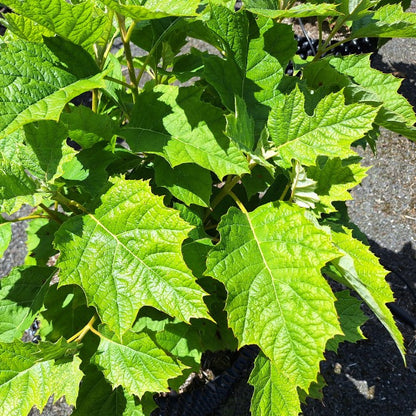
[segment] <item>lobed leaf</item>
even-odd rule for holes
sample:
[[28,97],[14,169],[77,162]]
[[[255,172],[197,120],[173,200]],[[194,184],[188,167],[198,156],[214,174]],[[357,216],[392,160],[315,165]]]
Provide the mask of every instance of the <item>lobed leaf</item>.
[[358,163],[354,163],[348,160],[342,160],[336,157],[331,159],[325,158],[318,158],[317,165],[307,167],[307,175],[316,182],[316,186],[315,190],[319,197],[319,201],[316,205],[318,211],[328,213],[337,211],[332,202],[339,201],[345,201],[353,199],[348,191],[358,185],[366,176],[367,168]]
[[[72,4],[64,0],[8,0],[7,5],[15,11],[18,15],[10,14],[6,15],[6,20],[9,22],[8,29],[15,33],[20,37],[28,41],[40,41],[39,35],[50,36],[56,34],[70,41],[87,49],[90,47],[102,36],[103,28],[108,17],[102,13],[100,9],[95,6],[93,1],[87,0],[77,4]],[[30,32],[26,25],[30,24]]]
[[141,398],[147,391],[168,391],[168,379],[178,376],[182,373],[181,368],[176,362],[161,349],[156,344],[145,331],[139,334],[129,331],[124,334],[122,343],[112,336],[104,328],[100,328],[106,336],[100,338],[100,343],[96,354],[93,358],[93,362],[99,365],[105,376],[112,383],[113,389],[121,384],[127,393],[136,395]]
[[[208,170],[212,170],[220,179],[229,174],[235,174],[239,175],[248,171],[248,164],[246,158],[238,149],[224,134],[225,120],[221,110],[200,100],[202,90],[195,87],[181,88],[174,86],[165,86],[161,85],[154,88],[152,92],[144,92],[140,94],[129,124],[119,131],[119,135],[126,139],[131,149],[137,152],[154,153],[164,157],[172,167],[187,163],[194,163]],[[145,108],[152,108],[152,116],[142,110]]]
[[335,244],[344,255],[332,262],[342,277],[342,281],[356,291],[359,295],[368,305],[391,335],[404,359],[404,354],[403,337],[396,325],[393,317],[386,304],[394,301],[393,294],[390,287],[385,279],[387,272],[379,263],[377,258],[372,254],[368,247],[361,242],[353,238],[351,230],[344,228],[344,232],[338,232],[332,231],[332,238]]
[[116,334],[119,338],[131,327],[140,308],[145,305],[152,306],[186,322],[192,317],[209,317],[202,299],[204,292],[195,282],[194,278],[182,258],[181,245],[191,228],[186,222],[181,219],[176,211],[165,207],[160,198],[152,194],[150,187],[146,182],[115,179],[114,184],[102,197],[101,204],[94,213],[76,216],[62,225],[55,238],[55,246],[61,253],[57,265],[60,269],[60,284],[78,284],[83,288],[89,304],[96,307],[101,318]]
[[296,386],[280,372],[278,368],[271,363],[271,361],[260,352],[255,361],[254,367],[249,379],[249,383],[254,386],[254,391],[251,403],[250,411],[253,416],[298,416],[301,410]]
[[239,345],[257,344],[271,361],[293,385],[306,389],[315,379],[327,340],[341,331],[334,305],[334,297],[320,270],[326,262],[339,256],[325,233],[305,214],[305,210],[291,204],[282,202],[263,205],[248,213],[232,208],[223,217],[218,227],[221,237],[220,243],[213,248],[208,257],[206,274],[212,276],[223,283],[227,291],[226,309],[230,325],[239,341]]
[[331,157],[347,158],[356,154],[350,147],[355,140],[359,139],[368,131],[372,129],[372,124],[380,108],[362,104],[345,105],[343,91],[331,94],[323,98],[316,107],[312,116],[307,113],[304,107],[305,99],[298,86],[288,95],[281,97],[271,111],[268,124],[271,137],[277,148],[277,151],[281,158],[279,162],[282,166],[290,166],[292,159],[296,159],[303,165],[314,165],[318,156],[325,155]]
[[31,122],[39,120],[57,120],[65,104],[75,97],[86,91],[96,88],[104,87],[104,73],[99,73],[92,63],[88,66],[89,59],[77,48],[73,45],[59,43],[61,49],[57,48],[56,40],[52,37],[49,45],[25,42],[4,43],[0,45],[0,139],[2,139],[20,127]]
[[358,99],[362,102],[367,102],[374,105],[382,105],[381,109],[375,121],[379,124],[393,131],[406,136],[413,140],[416,140],[416,128],[413,126],[416,122],[416,116],[410,103],[398,91],[402,81],[390,74],[385,74],[372,68],[371,67],[369,55],[349,55],[341,59],[336,57],[331,58],[329,62],[336,70],[351,77],[352,81],[346,90],[354,99]]
[[84,375],[79,368],[81,361],[78,357],[60,362],[53,359],[42,360],[38,355],[39,347],[31,343],[23,343],[19,340],[12,343],[0,343],[0,403],[3,413],[12,416],[27,415],[34,404],[41,410],[45,406],[50,396],[54,394],[58,397],[65,395],[68,404],[75,404],[81,379]]

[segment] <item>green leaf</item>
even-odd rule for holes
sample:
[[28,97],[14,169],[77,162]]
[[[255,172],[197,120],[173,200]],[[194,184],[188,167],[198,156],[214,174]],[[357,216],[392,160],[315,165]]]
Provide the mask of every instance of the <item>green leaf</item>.
[[345,91],[352,95],[352,100],[357,100],[375,105],[383,105],[375,121],[382,126],[398,133],[406,136],[413,140],[416,140],[416,129],[414,125],[416,122],[416,116],[410,103],[402,95],[397,92],[402,82],[403,81],[390,74],[385,74],[372,68],[371,67],[369,55],[349,55],[341,59],[336,57],[331,58],[329,62],[336,70],[351,77],[352,81]]
[[271,363],[271,361],[260,352],[255,361],[255,365],[249,379],[249,383],[254,386],[254,391],[250,408],[252,416],[298,416],[301,410],[298,396],[296,386],[287,378]]
[[28,414],[34,404],[42,410],[51,395],[58,397],[65,395],[68,404],[75,404],[79,386],[83,374],[79,368],[81,361],[77,356],[70,360],[64,360],[60,362],[53,360],[41,360],[38,356],[39,347],[31,343],[23,343],[19,340],[12,343],[0,343],[0,401],[2,405],[2,412],[10,416],[19,416]]
[[[0,105],[0,140],[20,127],[33,121],[42,120],[57,120],[65,104],[75,97],[86,91],[106,86],[103,79],[105,73],[95,74],[91,67],[80,69],[76,65],[85,64],[86,58],[80,52],[78,48],[53,40],[49,45],[53,50],[43,44],[24,42],[6,43],[0,44],[0,94],[2,98]],[[54,43],[58,42],[62,49],[58,50]],[[87,76],[89,70],[89,79]]]
[[361,308],[361,302],[356,298],[351,296],[348,290],[338,292],[334,293],[337,298],[335,304],[340,320],[342,330],[345,335],[337,335],[332,339],[328,341],[326,348],[328,350],[337,351],[339,344],[346,341],[354,343],[365,338],[360,328],[368,319],[363,312]]
[[288,18],[313,17],[314,16],[336,16],[340,14],[337,10],[336,4],[324,3],[315,4],[311,3],[298,4],[298,5],[285,9],[279,9],[279,2],[276,0],[250,0],[244,3],[246,8],[253,13],[273,19]]
[[343,160],[336,158],[331,159],[323,157],[318,159],[317,165],[308,167],[307,171],[307,175],[316,182],[316,186],[315,190],[319,197],[319,201],[316,205],[318,211],[328,213],[337,211],[337,209],[333,204],[334,201],[345,201],[353,199],[349,191],[361,182],[366,176],[367,168],[358,163],[348,160]]
[[53,248],[52,243],[55,233],[59,227],[58,223],[45,218],[39,218],[30,221],[26,230],[27,235],[26,248],[27,246],[28,255],[25,260],[25,264],[36,264],[40,266],[46,266],[47,263],[50,257],[57,253]]
[[390,287],[385,279],[387,272],[379,263],[377,258],[370,252],[369,247],[352,237],[352,231],[344,228],[344,232],[336,232],[332,231],[332,240],[344,255],[332,262],[343,278],[343,282],[347,284],[358,293],[360,297],[364,300],[390,334],[395,342],[404,359],[404,354],[403,337],[396,325],[393,317],[386,304],[394,301],[393,295]]
[[304,108],[305,98],[297,86],[289,95],[282,96],[272,110],[268,122],[270,134],[277,148],[277,150],[282,160],[278,162],[283,166],[290,166],[292,158],[297,160],[303,165],[314,165],[318,156],[325,155],[331,157],[347,158],[356,154],[350,147],[353,142],[361,137],[368,131],[372,129],[372,124],[378,112],[379,108],[361,104],[345,105],[343,91],[331,94],[325,97],[318,103],[312,116],[308,115]]
[[85,106],[79,106],[75,107],[71,107],[71,111],[62,113],[60,120],[67,127],[69,137],[80,145],[84,149],[90,148],[95,144],[101,141],[111,142],[112,139],[118,128],[117,123],[107,115],[103,114],[98,114],[94,112],[89,108]]
[[316,192],[315,193],[317,183],[313,180],[308,177],[305,170],[300,163],[296,161],[297,162],[293,162],[292,182],[291,191],[291,199],[295,203],[301,207],[308,208],[315,208],[315,204],[319,202],[319,198]]
[[18,14],[12,13],[8,13],[3,17],[6,19],[4,24],[7,26],[7,30],[6,35],[10,41],[20,39],[33,42],[43,43],[43,37],[50,37],[54,35],[54,32],[51,31],[44,27],[40,26],[35,22],[27,17]]
[[397,37],[402,38],[411,38],[415,37],[416,29],[416,17],[415,13],[409,12],[404,12],[400,4],[388,4],[374,11],[371,15],[366,17],[359,25],[352,26],[352,31],[351,36],[355,38],[368,37],[376,37],[374,36],[385,38]]
[[149,415],[156,405],[150,393],[145,394],[140,402],[137,397],[129,395],[120,387],[113,389],[111,385],[104,377],[102,372],[98,370],[95,365],[89,365],[85,370],[86,374],[81,383],[76,406],[72,416],[145,416]]
[[159,158],[154,162],[155,174],[155,180],[158,186],[162,186],[170,191],[172,195],[184,202],[188,205],[193,204],[208,207],[212,188],[212,179],[209,171],[194,164],[184,164],[171,168],[168,162],[163,159]]
[[62,225],[55,238],[55,246],[61,253],[58,263],[60,270],[60,284],[79,284],[85,292],[89,304],[96,307],[103,322],[107,323],[119,338],[131,327],[140,308],[145,305],[153,306],[181,320],[188,321],[192,317],[208,317],[202,298],[204,293],[195,282],[194,278],[182,259],[181,245],[191,228],[174,210],[164,207],[161,198],[152,194],[148,183],[141,181],[129,181],[122,179],[114,179],[114,185],[102,196],[101,204],[94,213],[74,217]]
[[237,146],[241,150],[249,153],[253,151],[255,143],[254,128],[254,121],[252,117],[250,117],[246,104],[242,98],[236,95],[235,100],[235,113],[226,116],[227,121],[226,134]]
[[94,4],[94,2],[88,0],[81,3],[73,5],[64,0],[8,0],[7,5],[24,18],[17,18],[12,14],[6,15],[6,19],[9,23],[8,28],[27,41],[39,41],[39,37],[34,30],[28,31],[26,26],[28,22],[32,29],[36,29],[41,35],[52,36],[54,33],[72,42],[85,48],[89,48],[102,36],[103,28],[108,18]]
[[13,163],[13,161],[5,160],[0,152],[0,212],[5,212],[9,215],[19,210],[23,204],[26,204],[34,206],[38,205],[42,199],[42,193],[36,193],[38,187],[34,180],[27,175],[23,166]]
[[36,316],[42,308],[44,298],[48,288],[51,279],[56,272],[56,268],[32,266],[26,267],[14,268],[10,274],[0,280],[0,341],[5,342],[11,342],[15,339],[20,339],[25,331],[32,323]]
[[0,217],[0,258],[4,256],[3,255],[5,251],[8,247],[11,241],[12,235],[12,224],[13,223],[4,221],[2,217]]
[[[172,167],[186,163],[194,163],[217,174],[220,179],[229,174],[235,174],[240,175],[248,171],[248,164],[246,158],[224,134],[225,126],[225,120],[221,110],[201,101],[202,90],[195,87],[181,88],[174,86],[160,86],[155,87],[153,91],[141,93],[131,118],[130,123],[119,131],[119,135],[126,139],[131,149],[136,152],[154,153],[164,157]],[[152,117],[146,112],[142,108],[152,108]]]
[[[287,25],[274,23],[271,19],[260,17],[256,20],[248,18],[248,14],[244,12],[234,13],[223,7],[213,7],[212,17],[208,25],[223,42],[226,55],[224,60],[211,54],[203,57],[205,67],[204,76],[209,83],[217,90],[223,103],[230,111],[234,112],[235,97],[239,96],[245,101],[249,115],[255,120],[255,132],[256,136],[260,135],[268,116],[271,107],[280,93],[279,84],[284,75],[284,71],[288,62],[296,52],[296,44],[291,27]],[[279,39],[279,46],[277,46],[275,39]]]
[[32,174],[36,175],[39,171],[43,171],[44,175],[39,178],[51,183],[54,183],[57,178],[61,177],[64,173],[64,165],[68,162],[75,156],[76,152],[66,144],[66,139],[68,135],[68,131],[63,124],[52,121],[41,121],[29,124],[24,126],[26,143],[30,146],[36,159],[35,163],[39,166]]
[[149,335],[143,332],[139,334],[129,331],[124,334],[122,344],[106,330],[100,327],[101,332],[105,333],[105,337],[101,337],[98,349],[93,361],[100,366],[105,376],[112,384],[113,388],[121,385],[128,393],[142,397],[146,391],[168,391],[168,379],[176,377],[182,373],[180,366],[152,341]]
[[209,254],[207,262],[207,274],[223,282],[228,293],[226,307],[229,318],[229,323],[239,341],[239,345],[257,344],[271,361],[291,383],[304,389],[315,379],[327,340],[336,334],[341,333],[334,304],[335,299],[329,286],[321,274],[320,270],[326,262],[339,256],[327,236],[303,210],[295,205],[283,202],[263,205],[248,214],[231,207],[218,226],[221,237],[220,241]]
[[199,0],[148,0],[142,5],[137,5],[134,0],[128,1],[127,4],[122,4],[116,0],[101,0],[101,2],[107,5],[111,9],[124,16],[129,17],[135,21],[154,19],[158,19],[169,16],[197,16],[197,11],[196,10],[200,2]]

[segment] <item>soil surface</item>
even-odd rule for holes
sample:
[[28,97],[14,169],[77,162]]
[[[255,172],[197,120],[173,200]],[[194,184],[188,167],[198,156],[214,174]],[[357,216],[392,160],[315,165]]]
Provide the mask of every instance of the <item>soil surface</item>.
[[[363,183],[353,191],[354,200],[348,204],[351,218],[369,238],[372,251],[378,256],[385,268],[393,272],[388,277],[398,305],[416,318],[416,144],[384,130],[377,143],[377,155],[373,155],[370,149],[360,151],[365,165],[372,167]],[[303,408],[303,416],[416,416],[416,331],[408,325],[397,322],[405,340],[407,366],[405,366],[397,348],[385,329],[367,309],[370,319],[362,328],[367,339],[354,344],[345,343],[341,345],[337,354],[329,353],[320,367],[328,385],[323,389],[323,401],[309,400]],[[416,40],[396,39],[385,44],[373,58],[375,68],[404,78],[400,91],[416,109]],[[25,223],[13,225],[13,242],[0,261],[0,276],[6,275],[14,265],[21,264],[25,255]],[[249,402],[251,389],[241,382],[235,389],[229,403],[223,406],[221,415],[243,416],[248,413],[234,403]],[[61,400],[54,404],[51,399],[42,416],[68,416],[72,410]],[[416,0],[412,0],[412,5],[409,11],[416,12]],[[33,410],[31,416],[39,415],[39,411]]]

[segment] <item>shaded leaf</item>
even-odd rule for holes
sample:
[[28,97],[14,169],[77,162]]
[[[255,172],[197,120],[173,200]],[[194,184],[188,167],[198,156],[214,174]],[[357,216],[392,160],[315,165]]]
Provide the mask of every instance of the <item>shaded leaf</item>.
[[0,341],[7,342],[11,342],[15,339],[20,339],[25,331],[32,323],[34,319],[42,308],[43,303],[50,281],[56,270],[55,268],[45,267],[32,266],[24,267],[14,268],[8,276],[0,279],[0,315],[1,319],[0,326]]
[[206,207],[208,207],[210,197],[212,190],[212,179],[209,171],[194,164],[184,164],[171,168],[168,162],[163,159],[157,158],[154,164],[156,184],[169,190],[171,194],[188,205],[194,204]]
[[[6,43],[0,44],[0,140],[25,124],[39,120],[57,120],[65,104],[78,95],[94,88],[104,87],[104,73],[96,74],[97,69],[89,67],[83,67],[82,72],[77,65],[84,64],[88,59],[75,46],[65,45],[60,41],[61,50],[57,50],[53,43],[57,40],[51,41],[50,45],[54,50],[50,49],[44,44],[24,42]],[[90,72],[89,78],[86,76]]]
[[[235,174],[239,175],[248,171],[248,164],[245,157],[229,139],[224,135],[225,121],[221,110],[201,101],[201,89],[195,87],[181,88],[161,85],[154,88],[152,92],[144,92],[140,94],[139,98],[129,124],[120,130],[119,134],[126,139],[132,150],[138,152],[154,153],[164,157],[172,167],[186,163],[194,163],[217,174],[220,179],[229,174]],[[146,112],[142,108],[152,108],[152,117]]]

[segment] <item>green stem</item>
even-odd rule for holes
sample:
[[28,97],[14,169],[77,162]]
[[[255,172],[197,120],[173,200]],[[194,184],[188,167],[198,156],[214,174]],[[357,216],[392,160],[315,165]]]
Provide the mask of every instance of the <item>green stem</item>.
[[57,200],[61,205],[67,206],[70,210],[76,214],[79,214],[79,210],[80,211],[84,213],[89,214],[89,213],[86,208],[77,202],[78,201],[71,200],[67,198],[59,192],[55,192],[52,197]]
[[112,82],[116,83],[130,89],[134,90],[134,86],[131,85],[121,80],[114,78],[110,76],[105,76],[104,79],[105,79]]
[[223,198],[227,196],[232,189],[241,179],[239,176],[228,176],[226,181],[223,187],[219,193],[217,194],[212,203],[205,216],[204,221],[206,220],[213,211],[217,205],[221,202]]
[[89,331],[95,332],[96,331],[93,327],[93,324],[97,318],[95,314],[86,325],[78,332],[66,341],[68,342],[66,343],[74,342],[72,341],[80,342]]
[[50,209],[42,203],[38,205],[47,213],[50,218],[54,220],[60,224],[63,224],[64,221],[56,214],[56,212]]
[[40,215],[30,215],[13,219],[7,220],[4,221],[9,222],[11,223],[24,221],[28,220],[44,218],[45,219],[49,219],[49,216],[38,214]]
[[97,113],[98,107],[98,89],[93,89],[92,92],[92,111],[95,113]]
[[[121,38],[123,43],[125,56],[130,79],[130,82],[132,86],[133,94],[133,99],[135,103],[137,101],[138,93],[138,87],[139,79],[136,78],[133,60],[132,54],[130,46],[129,36],[131,36],[131,32],[126,32],[125,21],[125,17],[117,13],[117,18],[119,26]],[[132,25],[134,26],[134,22]]]
[[234,193],[235,192],[230,191],[229,194],[234,200],[235,201],[237,205],[240,209],[245,215],[248,215],[248,213],[245,207],[241,201],[239,199]]
[[279,196],[279,200],[283,201],[287,193],[290,188],[291,184],[290,179],[289,181],[282,193],[280,197]]

